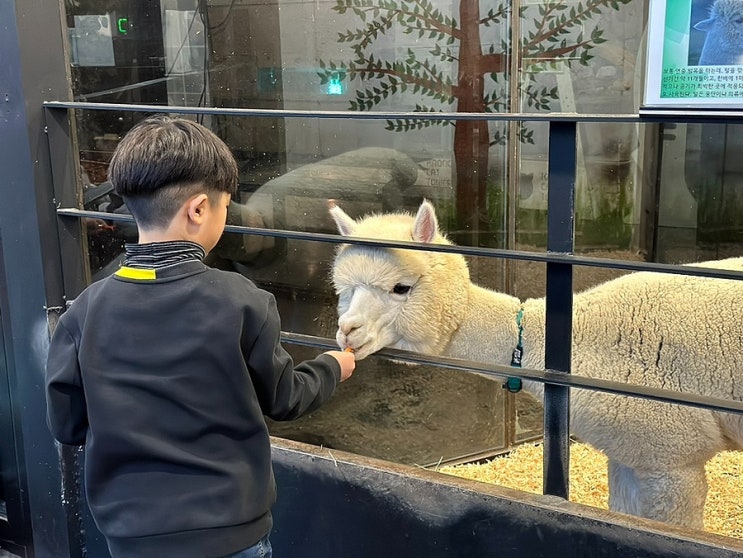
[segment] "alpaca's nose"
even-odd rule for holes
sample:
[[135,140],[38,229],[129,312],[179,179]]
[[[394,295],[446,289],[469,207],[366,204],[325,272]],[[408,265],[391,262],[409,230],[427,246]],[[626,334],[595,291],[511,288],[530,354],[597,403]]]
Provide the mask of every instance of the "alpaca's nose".
[[362,326],[359,320],[351,316],[343,316],[339,318],[338,323],[339,331],[343,334],[347,336],[351,334],[355,330]]

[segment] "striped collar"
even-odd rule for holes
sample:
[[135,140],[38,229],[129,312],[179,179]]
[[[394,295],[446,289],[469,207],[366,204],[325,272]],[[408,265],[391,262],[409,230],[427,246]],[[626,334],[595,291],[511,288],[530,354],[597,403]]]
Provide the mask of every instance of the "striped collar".
[[140,244],[125,244],[125,256],[123,264],[125,267],[151,271],[155,269],[159,269],[187,261],[197,260],[202,261],[207,253],[199,244],[189,241],[165,241]]
[[126,244],[123,264],[115,274],[116,278],[138,282],[142,281],[146,282],[172,278],[201,271],[205,268],[202,261],[206,254],[203,248],[199,244],[188,241],[167,241],[139,244]]

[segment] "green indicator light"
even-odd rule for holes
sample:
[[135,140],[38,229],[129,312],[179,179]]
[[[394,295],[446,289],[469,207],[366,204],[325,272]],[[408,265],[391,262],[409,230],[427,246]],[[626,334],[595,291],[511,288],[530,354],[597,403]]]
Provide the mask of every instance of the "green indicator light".
[[129,21],[128,18],[118,18],[117,22],[117,26],[119,33],[123,34],[127,34],[128,32]]
[[339,76],[337,74],[330,78],[327,89],[327,94],[332,95],[339,95],[343,94],[344,90],[342,82]]

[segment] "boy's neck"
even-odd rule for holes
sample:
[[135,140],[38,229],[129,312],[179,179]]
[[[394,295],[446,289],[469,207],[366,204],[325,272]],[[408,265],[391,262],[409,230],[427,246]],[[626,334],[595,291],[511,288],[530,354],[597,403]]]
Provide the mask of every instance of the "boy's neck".
[[141,244],[161,242],[182,241],[194,241],[190,238],[186,238],[182,235],[174,234],[168,230],[144,230],[140,229],[138,236],[138,243]]

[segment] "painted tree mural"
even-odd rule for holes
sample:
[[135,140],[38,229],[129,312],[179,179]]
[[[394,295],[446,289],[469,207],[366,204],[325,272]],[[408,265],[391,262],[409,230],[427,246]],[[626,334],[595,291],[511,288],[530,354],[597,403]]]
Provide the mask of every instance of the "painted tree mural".
[[[351,11],[361,22],[358,28],[339,33],[337,42],[350,45],[355,58],[349,62],[321,62],[321,81],[359,79],[362,83],[350,105],[350,110],[369,111],[390,96],[410,90],[430,100],[430,104],[416,104],[415,112],[455,111],[469,113],[503,112],[509,110],[509,64],[512,42],[510,36],[511,1],[500,2],[483,14],[479,0],[459,0],[458,19],[443,13],[431,0],[338,0],[333,9],[341,15]],[[522,31],[518,46],[521,60],[519,94],[529,106],[539,110],[549,109],[551,101],[558,98],[557,89],[541,85],[536,76],[544,69],[572,63],[587,65],[592,56],[591,49],[605,41],[602,28],[595,27],[585,36],[583,26],[606,10],[617,10],[632,0],[546,1],[521,7],[519,15]],[[454,159],[456,170],[456,211],[460,229],[478,230],[487,225],[477,216],[485,205],[489,147],[506,141],[502,133],[491,133],[487,122],[478,120],[440,121],[403,119],[387,121],[387,130],[405,132],[435,125],[454,125]],[[431,47],[408,51],[404,59],[386,60],[375,55],[375,46],[386,46],[381,41],[393,31],[411,35]],[[505,30],[495,41],[482,41],[482,32],[495,25]],[[519,134],[521,141],[532,141],[530,129],[522,127]]]

